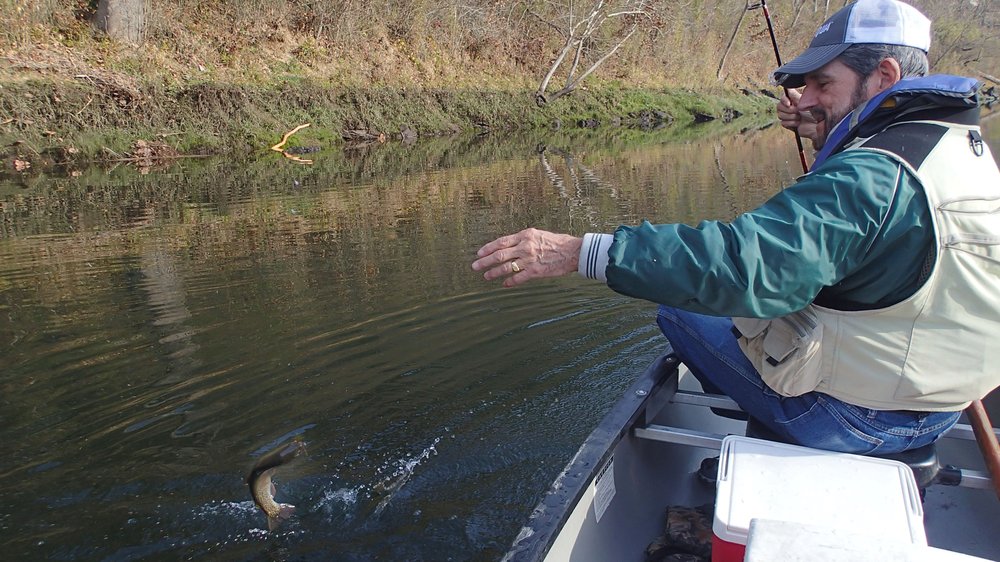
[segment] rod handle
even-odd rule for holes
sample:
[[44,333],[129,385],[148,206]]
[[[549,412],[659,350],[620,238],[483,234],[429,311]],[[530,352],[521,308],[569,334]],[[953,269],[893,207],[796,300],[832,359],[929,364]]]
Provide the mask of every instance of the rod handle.
[[1000,499],[1000,447],[990,421],[981,400],[974,400],[966,410],[967,415],[994,486],[998,499]]

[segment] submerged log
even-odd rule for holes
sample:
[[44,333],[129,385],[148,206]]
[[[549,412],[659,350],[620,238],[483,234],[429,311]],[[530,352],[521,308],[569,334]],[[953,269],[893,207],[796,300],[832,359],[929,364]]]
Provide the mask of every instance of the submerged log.
[[348,142],[376,142],[385,143],[386,137],[384,133],[378,131],[362,129],[350,129],[342,131],[342,139]]

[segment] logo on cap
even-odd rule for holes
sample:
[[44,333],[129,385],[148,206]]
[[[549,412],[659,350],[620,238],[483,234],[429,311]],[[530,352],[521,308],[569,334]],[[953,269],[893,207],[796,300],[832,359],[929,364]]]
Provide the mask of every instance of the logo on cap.
[[831,22],[827,22],[822,25],[817,31],[814,36],[814,38],[815,38],[829,30],[831,26]]

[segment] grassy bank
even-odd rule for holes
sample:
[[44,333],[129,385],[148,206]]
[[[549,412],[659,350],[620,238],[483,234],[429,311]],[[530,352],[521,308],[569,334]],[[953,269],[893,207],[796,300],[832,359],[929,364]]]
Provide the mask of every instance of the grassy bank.
[[[771,111],[773,102],[765,96],[767,72],[773,68],[773,54],[760,11],[745,12],[745,3],[726,0],[697,0],[679,8],[675,3],[616,0],[641,9],[641,18],[612,18],[588,39],[579,53],[584,67],[625,36],[630,37],[577,91],[544,107],[536,107],[532,95],[564,44],[568,22],[581,20],[591,4],[513,0],[395,0],[383,3],[330,0],[283,2],[244,0],[150,2],[140,43],[114,42],[93,26],[97,0],[0,0],[0,150],[6,171],[26,172],[60,162],[127,159],[198,153],[249,153],[266,150],[297,124],[312,124],[292,137],[288,145],[322,149],[353,139],[428,137],[465,131],[497,133],[514,129],[593,127],[647,127]],[[988,0],[965,4],[942,0],[913,1],[935,20],[931,61],[935,71],[1000,75],[995,39],[1000,16]],[[793,1],[772,6],[776,30],[786,54],[807,43],[813,29],[840,3]],[[553,89],[564,85],[567,64],[554,74]]]
[[720,92],[708,95],[683,90],[625,89],[611,85],[589,88],[541,109],[535,105],[530,91],[410,89],[398,88],[345,88],[308,79],[265,85],[201,83],[188,86],[129,86],[88,77],[69,81],[37,79],[4,84],[0,90],[0,115],[8,116],[0,130],[0,144],[7,147],[6,164],[12,170],[16,161],[29,163],[21,171],[67,162],[125,159],[142,156],[141,146],[152,147],[156,155],[229,153],[244,154],[266,151],[295,126],[309,122],[311,126],[291,136],[286,146],[325,149],[352,140],[407,140],[472,131],[499,134],[505,131],[544,128],[611,127],[654,128],[670,124],[688,124],[699,118],[728,120],[736,116],[770,111],[774,100],[760,93]]

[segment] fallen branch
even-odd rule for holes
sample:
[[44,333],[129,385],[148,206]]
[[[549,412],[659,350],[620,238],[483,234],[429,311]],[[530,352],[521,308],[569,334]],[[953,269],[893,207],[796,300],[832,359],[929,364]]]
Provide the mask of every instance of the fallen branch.
[[995,83],[996,84],[1000,84],[1000,79],[984,72],[980,71],[977,70],[977,73],[982,77]]
[[287,158],[296,162],[304,164],[312,164],[314,160],[308,159],[304,159],[295,155],[291,154],[286,151],[283,151],[282,154]]
[[300,158],[293,154],[289,154],[289,152],[283,148],[289,137],[309,126],[309,123],[304,123],[285,133],[285,136],[281,137],[281,142],[271,147],[271,151],[280,152],[282,156],[301,164],[312,164],[312,160],[308,160],[304,158]]
[[271,151],[272,150],[279,152],[283,152],[283,147],[289,138],[294,134],[300,130],[310,126],[309,122],[296,127],[284,135],[281,141],[277,144],[271,147]]
[[[118,154],[122,158],[104,159],[89,159],[74,161],[56,162],[57,165],[76,163],[84,164],[115,163],[132,163],[141,161],[144,158],[131,156],[127,157]],[[159,156],[155,159],[158,161],[188,159],[201,159],[214,157],[212,154],[179,154],[175,155]]]
[[633,26],[626,36],[580,75],[574,78],[570,76],[567,81],[566,85],[561,89],[555,92],[550,96],[546,96],[542,91],[536,92],[535,99],[537,105],[542,106],[546,103],[557,99],[572,92],[577,86],[581,82],[600,66],[603,62],[613,55],[635,32],[638,26]]
[[283,153],[281,154],[289,159],[302,164],[311,164],[314,162],[309,159],[304,159],[292,154],[288,153],[283,147],[291,136],[300,130],[310,126],[310,123],[306,123],[296,127],[285,134],[279,143],[271,147],[272,150]]
[[117,152],[107,147],[102,145],[102,149],[113,156],[119,161],[125,161],[129,159],[127,159]]
[[93,96],[90,96],[86,103],[75,113],[76,118],[77,117],[90,105],[93,100]]

